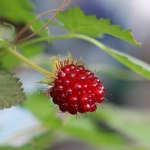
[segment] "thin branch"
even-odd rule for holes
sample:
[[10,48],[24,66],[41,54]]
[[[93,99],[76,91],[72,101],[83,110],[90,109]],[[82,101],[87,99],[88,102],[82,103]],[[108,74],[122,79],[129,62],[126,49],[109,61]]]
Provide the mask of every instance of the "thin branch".
[[30,66],[36,70],[47,76],[52,78],[55,77],[55,76],[56,75],[51,72],[47,70],[46,70],[39,66],[34,63],[22,55],[16,51],[10,48],[8,48],[4,49],[14,56],[23,61]]
[[[49,10],[42,13],[37,16],[25,27],[19,32],[14,40],[13,42],[12,40],[12,44],[16,44],[20,43],[29,39],[40,32],[45,28],[54,20],[61,10],[70,4],[71,0],[64,0],[62,4],[59,8],[60,9]],[[33,23],[40,17],[46,14],[51,13],[53,12],[56,12],[54,16],[47,22],[49,23],[47,23],[42,27],[35,32],[29,36],[17,42],[17,40],[24,32],[28,30]]]
[[35,17],[30,23],[21,30],[19,32],[16,36],[14,40],[13,39],[12,43],[15,43],[20,36],[26,31],[27,31],[34,22],[39,18],[44,15],[50,13],[55,12],[59,9],[52,9],[54,10],[50,10],[43,12]]

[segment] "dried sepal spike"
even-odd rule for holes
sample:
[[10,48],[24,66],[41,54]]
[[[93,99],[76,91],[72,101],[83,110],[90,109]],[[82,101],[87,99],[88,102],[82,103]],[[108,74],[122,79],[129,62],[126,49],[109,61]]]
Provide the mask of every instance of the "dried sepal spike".
[[52,65],[51,63],[52,71],[55,75],[55,77],[50,82],[46,83],[52,86],[45,91],[46,95],[52,98],[54,104],[58,105],[60,110],[63,112],[68,112],[71,114],[83,113],[96,111],[97,107],[97,104],[103,103],[104,99],[105,89],[100,80],[95,76],[94,72],[91,71],[84,67],[84,63],[80,58],[79,60],[71,58],[71,54],[68,54],[68,57],[64,60],[63,60],[59,57],[54,57],[51,59]]

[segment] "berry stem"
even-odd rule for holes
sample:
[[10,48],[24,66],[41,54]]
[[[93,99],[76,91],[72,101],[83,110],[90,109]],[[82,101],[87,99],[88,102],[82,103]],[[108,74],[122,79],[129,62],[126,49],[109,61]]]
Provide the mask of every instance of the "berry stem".
[[54,77],[55,75],[49,71],[46,70],[32,62],[28,59],[19,53],[17,51],[10,48],[5,48],[6,51],[10,53],[14,56],[23,61],[36,70],[44,74],[45,75],[49,76],[50,77]]

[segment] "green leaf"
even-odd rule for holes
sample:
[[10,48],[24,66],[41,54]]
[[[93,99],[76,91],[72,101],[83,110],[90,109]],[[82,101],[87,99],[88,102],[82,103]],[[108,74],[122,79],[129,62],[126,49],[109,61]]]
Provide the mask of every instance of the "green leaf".
[[[0,18],[2,18],[14,24],[25,24],[25,25],[32,21],[34,17],[35,18],[36,15],[34,13],[34,7],[29,0],[24,0],[22,1],[18,0],[14,0],[10,2],[9,0],[0,0]],[[42,27],[43,25],[40,20],[36,20],[32,25],[32,27],[35,31],[36,30]],[[47,32],[46,30],[42,30],[40,33],[40,35],[47,36]]]
[[124,53],[119,51],[106,46],[93,38],[90,37],[85,35],[78,34],[74,34],[73,37],[74,37],[86,40],[92,43],[97,46],[101,49],[106,52],[114,58],[132,70],[139,74],[148,79],[150,79],[150,65],[145,62],[142,61],[136,58]]
[[95,69],[100,71],[100,75],[113,78],[125,81],[144,81],[147,80],[143,77],[142,77],[136,73],[128,69],[123,69],[119,67],[112,66],[111,64],[109,65],[101,64],[97,63],[97,64],[88,65],[89,68],[97,68]]
[[[93,124],[92,120],[86,119],[84,117],[79,119],[80,120],[76,120],[76,118],[77,117],[68,115],[68,118],[66,115],[66,120],[62,121],[58,118],[56,114],[60,111],[54,108],[49,106],[53,104],[47,99],[42,93],[40,94],[38,94],[31,96],[28,97],[28,101],[24,102],[23,105],[24,106],[30,110],[36,117],[42,121],[42,123],[46,125],[49,129],[55,133],[58,131],[62,133],[68,134],[78,138],[80,137],[83,141],[85,141],[89,142],[89,138],[91,142],[91,144],[103,145],[105,144],[116,145],[120,145],[124,143],[125,142],[124,139],[123,139],[115,133],[115,134],[112,133],[108,134],[101,130],[98,130],[94,123]],[[91,136],[91,132],[92,134],[94,136]]]
[[[83,141],[85,141],[89,144],[93,144],[97,146],[120,146],[126,143],[126,140],[116,133],[109,132],[105,132],[103,129],[96,127],[95,122],[94,123],[93,119],[87,118],[88,119],[82,118],[81,118],[78,120],[72,117],[61,129],[61,131],[63,130],[67,133],[74,136]],[[87,117],[89,117],[93,118],[93,115],[91,115]],[[92,133],[92,137],[91,135]]]
[[[122,145],[125,141],[125,140],[115,133],[112,133],[108,134],[101,130],[98,130],[93,121],[89,119],[85,119],[84,117],[77,120],[75,116],[72,116],[68,115],[68,118],[66,115],[66,120],[63,121],[65,122],[60,121],[58,117],[56,116],[55,111],[58,112],[54,107],[49,107],[50,105],[50,103],[46,97],[42,94],[35,94],[37,95],[30,96],[28,97],[28,101],[26,101],[23,105],[27,108],[38,118],[45,124],[46,124],[49,129],[55,133],[59,131],[60,132],[63,134],[66,133],[77,138],[81,138],[80,139],[89,143],[89,138],[91,144],[102,145],[109,144],[109,146],[115,145]],[[92,134],[94,136],[91,136],[91,132]]]
[[26,100],[25,94],[23,92],[22,84],[19,80],[19,78],[15,77],[14,78],[14,74],[5,69],[0,69],[0,109],[9,108],[13,106],[15,106]]
[[[149,124],[147,123],[149,116],[149,110],[143,109],[135,109],[127,107],[122,107],[120,108],[116,106],[112,105],[105,104],[104,107],[104,109],[97,109],[95,120],[97,117],[97,119],[105,121],[105,123],[109,124],[113,128],[119,132],[127,138],[130,142],[133,141],[135,142],[135,145],[139,146],[139,150],[140,150],[140,145],[141,147],[142,145],[141,150],[150,149],[150,145],[149,140],[150,135]],[[116,116],[118,117],[113,117]],[[130,146],[131,142],[129,145]]]
[[33,13],[32,12],[34,8],[30,3],[29,0],[19,1],[21,0],[13,0],[13,2],[11,2],[11,5],[9,0],[1,0],[0,3],[0,17],[4,19],[4,18],[10,20],[8,21],[14,22],[18,24],[19,23],[26,23],[29,19],[29,18],[33,17]]
[[55,132],[50,130],[46,130],[46,132],[40,135],[35,137],[28,142],[30,145],[30,143],[34,143],[33,147],[36,148],[40,149],[38,150],[44,150],[42,149],[46,150],[44,149],[51,147],[49,146],[53,145],[54,140],[56,136],[55,134],[57,134]]
[[150,65],[145,62],[142,61],[136,58],[122,52],[116,50],[109,47],[105,47],[104,49],[107,53],[120,62],[132,70],[139,74],[148,79],[150,79]]
[[61,22],[66,29],[70,31],[68,32],[87,34],[85,35],[97,36],[100,34],[109,34],[116,37],[126,41],[132,44],[137,45],[139,46],[140,44],[134,38],[131,32],[131,30],[127,30],[121,29],[121,26],[119,25],[110,25],[110,20],[101,18],[102,19],[97,19],[95,15],[88,15],[90,16],[85,15],[83,11],[78,7],[74,7],[76,8],[70,8],[60,13],[57,17]]
[[16,147],[10,146],[6,146],[8,145],[4,146],[0,146],[0,149],[3,150],[16,150]]

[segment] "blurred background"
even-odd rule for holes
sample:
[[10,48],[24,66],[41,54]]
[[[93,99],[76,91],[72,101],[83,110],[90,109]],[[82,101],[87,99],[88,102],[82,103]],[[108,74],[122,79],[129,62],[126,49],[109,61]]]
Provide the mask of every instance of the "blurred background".
[[[140,145],[138,148],[145,149],[149,149],[150,135],[150,131],[148,127],[150,123],[149,111],[150,105],[150,81],[138,75],[119,63],[97,47],[85,41],[74,39],[70,40],[59,40],[44,44],[43,47],[43,54],[40,60],[36,58],[32,59],[36,62],[40,63],[41,59],[48,59],[48,56],[61,54],[63,57],[69,52],[76,58],[82,57],[86,62],[87,66],[93,70],[100,71],[98,75],[102,81],[104,81],[105,88],[107,89],[106,96],[107,101],[103,103],[103,108],[99,107],[100,110],[94,119],[88,118],[95,122],[98,127],[106,133],[104,137],[108,137],[107,132],[114,133],[122,137],[127,143]],[[93,1],[89,0],[72,0],[72,1],[69,7],[79,6],[87,15],[91,15],[96,14],[97,18],[110,18],[112,24],[119,24],[125,29],[132,29],[132,32],[136,40],[143,43],[141,47],[137,47],[109,35],[105,35],[99,40],[108,46],[121,51],[127,53],[144,61],[150,64],[150,33],[149,29],[150,25],[150,0],[144,0],[140,1],[134,0],[123,1],[117,0],[97,0]],[[40,127],[42,123],[28,109],[20,107],[14,107],[10,109],[0,111],[0,143],[10,143],[16,145],[21,145],[35,135],[28,132],[19,138],[14,139],[10,138],[22,131],[36,128],[40,128],[40,129],[33,133],[39,135],[43,130]],[[17,76],[21,78],[25,90],[28,95],[31,95],[46,88],[47,87],[34,83],[42,79],[44,76],[25,66],[25,68],[21,67],[13,67],[12,70],[17,73]],[[61,137],[58,141],[53,139],[54,143],[50,147],[51,150],[57,150],[61,149],[68,150],[70,149],[75,150],[105,149],[103,148],[99,148],[93,144],[78,139],[73,137],[68,139],[64,136],[61,140]],[[62,0],[54,0],[56,1],[45,0],[39,1],[35,0],[31,0],[36,9],[34,11],[38,14],[46,10],[57,8],[62,4]],[[65,32],[55,27],[50,27],[50,34],[54,35]],[[50,18],[52,15],[45,15],[42,19]],[[62,116],[65,121],[67,116]],[[79,118],[76,123],[81,121]],[[83,120],[86,122],[86,116]],[[124,133],[119,131],[123,129]],[[99,117],[105,118],[101,120]],[[127,125],[128,129],[124,129]],[[139,140],[142,140],[141,144],[140,144]],[[11,1],[10,3],[7,5],[11,5]],[[53,107],[49,109],[54,109]],[[139,139],[135,142],[133,141]],[[128,134],[131,133],[131,136]]]

